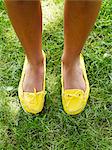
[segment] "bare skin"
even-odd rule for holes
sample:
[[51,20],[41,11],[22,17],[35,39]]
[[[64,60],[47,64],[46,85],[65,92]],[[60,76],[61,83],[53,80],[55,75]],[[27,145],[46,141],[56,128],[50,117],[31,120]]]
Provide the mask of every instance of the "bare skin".
[[[63,64],[64,88],[67,89],[80,89],[85,90],[85,83],[81,70],[80,66],[79,55],[84,45],[90,31],[95,21],[98,14],[101,3],[101,0],[93,0],[95,1],[87,0],[75,0],[77,1],[69,0],[65,0],[64,17],[64,50],[62,58]],[[41,4],[40,0],[36,1],[29,1],[19,0],[13,1],[5,0],[5,2],[8,12],[10,19],[18,37],[24,49],[28,59],[28,63],[23,84],[23,89],[24,91],[33,92],[33,91],[35,87],[37,91],[41,91],[42,89],[44,73],[44,69],[43,68],[44,64],[42,52],[42,15]]]
[[75,0],[77,1],[69,0],[65,0],[64,15],[64,52],[62,57],[63,67],[64,84],[64,88],[67,89],[80,89],[85,90],[85,83],[80,65],[80,55],[82,48],[83,48],[86,41],[89,33],[90,33],[91,29],[93,26],[99,11],[101,3],[101,0]]
[[28,59],[28,64],[27,66],[23,84],[23,90],[28,92],[32,92],[34,91],[34,87],[37,91],[41,91],[43,88],[44,66],[44,59],[42,53],[42,15],[41,4],[39,0],[37,1],[25,1],[19,0],[13,1],[5,0],[5,2],[8,12],[10,19],[18,37],[24,49]]

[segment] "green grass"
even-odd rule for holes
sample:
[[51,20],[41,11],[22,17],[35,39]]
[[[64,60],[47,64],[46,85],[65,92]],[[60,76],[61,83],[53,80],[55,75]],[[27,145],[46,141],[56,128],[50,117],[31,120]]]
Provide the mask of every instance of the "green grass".
[[[86,65],[89,81],[90,81],[91,91],[87,106],[84,111],[80,114],[76,116],[70,116],[66,114],[63,110],[61,100],[60,68],[60,61],[63,48],[63,9],[63,4],[62,0],[50,0],[46,1],[44,0],[43,3],[44,18],[43,37],[43,48],[46,53],[47,59],[47,66],[46,87],[47,93],[46,98],[45,107],[41,113],[36,115],[27,114],[23,111],[19,102],[17,89],[18,85],[21,75],[22,67],[24,59],[23,49],[17,38],[4,8],[3,1],[0,1],[0,53],[1,59],[0,64],[1,68],[0,73],[1,77],[0,88],[0,150],[112,150],[112,132],[111,128],[112,122],[112,0],[104,0],[101,9],[99,16],[93,30],[90,35],[86,44],[84,48],[84,53]],[[48,17],[46,13],[46,7],[49,8],[50,14],[53,15]],[[47,5],[51,3],[51,6]]]

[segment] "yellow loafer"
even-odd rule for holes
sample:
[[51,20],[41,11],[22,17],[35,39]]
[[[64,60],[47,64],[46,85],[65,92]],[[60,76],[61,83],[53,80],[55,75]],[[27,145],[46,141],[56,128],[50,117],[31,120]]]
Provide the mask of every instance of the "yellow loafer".
[[43,108],[44,104],[44,100],[46,92],[45,89],[45,82],[46,66],[46,57],[44,52],[43,50],[44,62],[44,76],[43,89],[42,91],[36,92],[36,90],[34,87],[34,92],[24,92],[23,89],[23,81],[24,79],[26,66],[28,62],[27,59],[27,57],[25,57],[25,60],[23,68],[22,74],[19,85],[18,89],[18,93],[21,105],[25,112],[28,112],[34,114],[41,112]]
[[86,105],[89,95],[90,88],[89,86],[89,82],[87,77],[86,70],[82,54],[80,54],[80,63],[84,79],[85,79],[86,87],[85,91],[78,89],[68,89],[64,90],[63,72],[63,63],[61,63],[61,75],[62,91],[62,102],[64,110],[67,114],[71,115],[75,115],[80,113],[81,112],[82,112]]

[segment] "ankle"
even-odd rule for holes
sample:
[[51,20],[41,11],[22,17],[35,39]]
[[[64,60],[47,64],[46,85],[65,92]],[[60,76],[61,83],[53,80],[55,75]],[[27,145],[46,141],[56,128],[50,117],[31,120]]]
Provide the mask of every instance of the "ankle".
[[30,66],[35,67],[40,66],[44,64],[44,56],[42,55],[43,56],[36,57],[32,59],[28,59],[28,62]]
[[79,64],[80,62],[80,55],[74,55],[76,56],[70,55],[72,56],[68,55],[70,56],[63,54],[61,60],[65,66],[71,66],[75,64]]
[[44,58],[41,59],[37,61],[33,62],[28,61],[28,66],[29,70],[33,70],[34,72],[37,71],[41,70],[42,67],[43,69],[44,63]]

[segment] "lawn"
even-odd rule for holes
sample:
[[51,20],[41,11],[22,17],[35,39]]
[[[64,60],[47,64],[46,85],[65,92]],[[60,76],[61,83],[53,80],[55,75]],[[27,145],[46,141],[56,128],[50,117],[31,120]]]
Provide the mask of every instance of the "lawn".
[[22,67],[24,60],[24,56],[23,49],[21,45],[16,36],[6,12],[4,7],[3,0],[0,0],[0,55],[1,59],[0,64],[0,111],[0,150],[111,150],[112,148],[112,76],[112,0],[103,0],[102,6],[96,23],[85,45],[83,54],[84,54],[87,71],[91,90],[89,99],[87,105],[85,109],[81,114],[74,116],[70,116],[66,114],[63,110],[61,100],[60,68],[60,61],[63,48],[63,0],[43,0],[42,6],[43,8],[43,50],[46,52],[47,60],[46,91],[47,91],[45,106],[43,110],[40,114],[35,115],[27,114],[23,111],[19,102],[18,95],[18,85],[21,75]]

